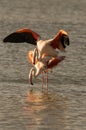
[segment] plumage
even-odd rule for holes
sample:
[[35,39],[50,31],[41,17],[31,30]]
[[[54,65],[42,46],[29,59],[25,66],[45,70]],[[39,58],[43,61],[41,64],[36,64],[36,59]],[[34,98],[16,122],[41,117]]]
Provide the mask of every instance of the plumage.
[[37,43],[37,48],[39,52],[39,59],[40,59],[43,53],[47,53],[46,54],[54,57],[58,55],[58,53],[57,49],[64,52],[67,45],[68,47],[69,43],[69,37],[67,33],[68,32],[63,31],[65,30],[60,30],[56,35],[54,38],[47,40],[39,40]]
[[[22,43],[24,42],[29,43],[35,45],[37,45],[39,51],[43,51],[41,50],[46,46],[47,49],[47,45],[50,49],[49,45],[50,46],[54,49],[61,49],[59,50],[64,51],[64,47],[65,49],[68,44],[69,46],[69,37],[67,33],[68,32],[66,32],[63,30],[59,30],[59,31],[54,38],[47,40],[42,40],[40,36],[40,35],[33,31],[29,29],[27,29],[23,28],[25,29],[20,29],[10,34],[3,39],[3,42],[7,42],[18,43]],[[39,45],[42,44],[41,46]]]
[[37,44],[37,42],[40,38],[40,36],[36,33],[29,29],[21,29],[17,30],[17,31],[10,34],[3,39],[3,42],[7,42],[16,43],[23,43],[24,42],[29,43],[35,45]]

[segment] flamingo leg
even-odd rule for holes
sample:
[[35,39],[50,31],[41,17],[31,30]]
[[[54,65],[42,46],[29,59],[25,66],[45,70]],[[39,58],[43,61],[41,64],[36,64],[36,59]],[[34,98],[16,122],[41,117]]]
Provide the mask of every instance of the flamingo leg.
[[48,91],[48,71],[46,71],[46,83],[47,93]]
[[42,72],[42,91],[43,93],[44,85],[44,72]]

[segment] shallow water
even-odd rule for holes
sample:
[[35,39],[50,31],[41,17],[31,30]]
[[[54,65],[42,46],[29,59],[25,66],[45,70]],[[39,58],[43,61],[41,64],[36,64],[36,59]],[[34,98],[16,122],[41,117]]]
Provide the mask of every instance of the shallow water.
[[[86,40],[85,42],[86,34],[86,22],[85,24],[86,18],[86,1],[84,0],[81,1],[75,0],[76,1],[66,0],[65,3],[61,0],[37,0],[33,1],[27,0],[26,1],[20,0],[14,0],[16,1],[8,0],[1,0],[0,3],[0,100],[0,130],[60,130],[86,130]],[[34,46],[25,43],[21,44],[16,44],[6,43],[8,44],[2,42],[3,38],[12,32],[23,27],[25,28],[29,28],[35,31],[41,35],[43,39],[51,38],[57,33],[59,29],[64,29],[69,33],[71,45],[66,49],[66,59],[54,69],[53,68],[53,73],[49,72],[49,90],[47,94],[46,86],[44,86],[44,92],[42,92],[41,85],[41,75],[34,81],[34,85],[32,86],[29,85],[28,76],[29,71],[31,67],[30,63],[28,61],[27,57],[28,51],[34,48]],[[33,89],[33,91],[30,90]]]

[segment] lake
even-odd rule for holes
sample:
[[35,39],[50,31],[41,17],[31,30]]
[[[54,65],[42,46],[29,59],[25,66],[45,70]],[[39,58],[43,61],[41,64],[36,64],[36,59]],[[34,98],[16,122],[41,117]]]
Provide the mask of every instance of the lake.
[[[76,0],[73,1],[69,0],[64,1],[62,0],[33,0],[35,1],[27,0],[0,0],[0,100],[0,130],[86,130],[86,0],[80,0],[82,1]],[[11,43],[3,43],[3,39],[4,37],[20,28],[28,28],[36,32],[41,35],[42,39],[48,39],[53,38],[60,29],[63,29],[68,32],[70,39],[70,46],[66,48],[66,59],[62,62],[54,69],[53,68],[53,73],[49,72],[49,89],[47,94],[46,87],[44,85],[44,92],[42,92],[41,83],[41,75],[36,79],[34,81],[34,85],[32,86],[29,84],[28,75],[31,68],[32,67],[27,57],[29,50],[34,49],[34,46],[26,43],[19,44]],[[33,91],[30,90],[33,89]]]

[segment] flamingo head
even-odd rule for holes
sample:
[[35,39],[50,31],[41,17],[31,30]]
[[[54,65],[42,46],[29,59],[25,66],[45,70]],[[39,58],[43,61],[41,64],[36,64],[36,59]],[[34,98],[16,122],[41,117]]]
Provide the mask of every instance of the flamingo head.
[[60,37],[60,44],[61,42],[60,49],[64,51],[65,51],[65,48],[70,45],[69,37],[67,33],[68,32],[63,31],[65,30],[60,30],[60,35],[59,33]]

